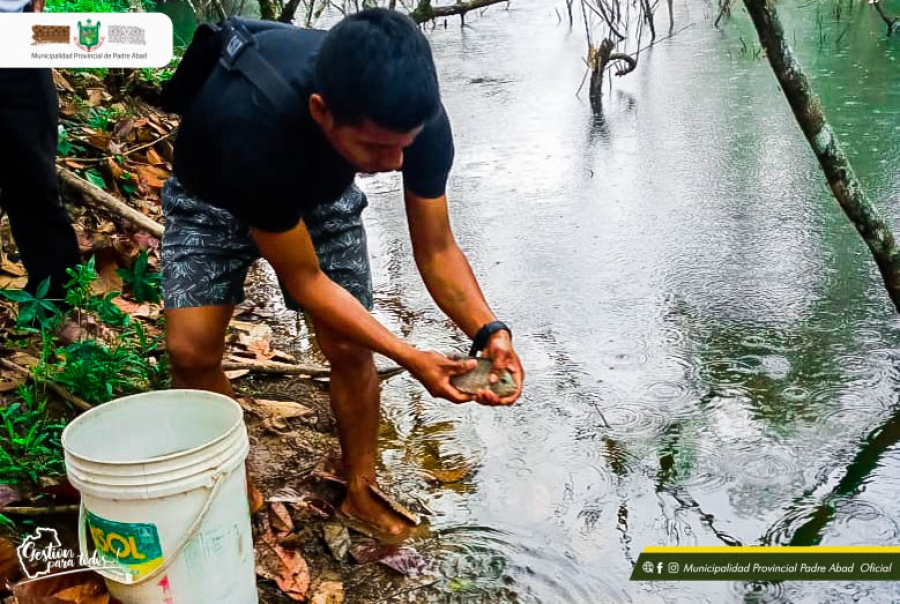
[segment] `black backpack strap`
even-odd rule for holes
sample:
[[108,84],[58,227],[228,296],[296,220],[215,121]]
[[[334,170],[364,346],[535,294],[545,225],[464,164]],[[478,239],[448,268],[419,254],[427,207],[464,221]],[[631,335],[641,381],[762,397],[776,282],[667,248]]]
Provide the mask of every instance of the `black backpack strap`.
[[225,42],[219,62],[227,71],[238,71],[260,90],[279,112],[287,116],[294,116],[298,114],[298,109],[302,102],[296,91],[262,56],[258,50],[258,42],[241,22],[235,19],[228,19],[222,24],[226,35]]

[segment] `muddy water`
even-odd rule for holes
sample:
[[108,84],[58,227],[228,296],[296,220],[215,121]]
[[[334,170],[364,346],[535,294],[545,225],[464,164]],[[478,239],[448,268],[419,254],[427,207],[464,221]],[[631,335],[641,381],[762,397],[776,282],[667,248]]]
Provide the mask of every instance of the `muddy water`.
[[[740,11],[719,31],[711,26],[716,12],[704,2],[677,2],[676,26],[694,25],[642,54],[639,69],[607,90],[603,118],[593,117],[584,94],[575,96],[583,75],[584,26],[558,22],[555,3],[522,0],[472,18],[461,32],[455,20],[430,32],[458,148],[449,190],[454,230],[496,312],[511,325],[528,374],[525,396],[513,409],[491,409],[434,401],[409,377],[392,378],[384,388],[383,466],[396,490],[430,510],[434,537],[419,545],[441,570],[441,578],[401,582],[384,573],[365,573],[365,591],[349,590],[356,601],[415,602],[883,602],[900,599],[900,588],[891,583],[674,583],[632,584],[627,580],[640,549],[649,545],[744,543],[896,544],[900,531],[897,343],[900,327],[867,253],[830,195],[765,62],[757,57],[747,17]],[[785,11],[787,33],[809,71],[870,195],[897,226],[900,221],[900,78],[900,38],[885,40],[883,26],[866,4],[844,7],[839,24],[824,3]],[[377,316],[410,342],[443,350],[464,350],[466,342],[430,301],[413,264],[396,176],[386,175],[360,181],[370,198],[367,220],[377,288]],[[834,511],[827,524],[810,521],[824,502]]]

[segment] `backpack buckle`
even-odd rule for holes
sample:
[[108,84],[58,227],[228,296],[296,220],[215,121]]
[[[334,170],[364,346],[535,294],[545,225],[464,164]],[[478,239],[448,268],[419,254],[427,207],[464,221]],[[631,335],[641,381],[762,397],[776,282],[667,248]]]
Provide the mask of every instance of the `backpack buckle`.
[[237,68],[236,65],[238,59],[242,52],[249,46],[256,46],[256,41],[245,27],[241,24],[233,20],[229,20],[224,23],[224,29],[227,34],[227,39],[219,61],[227,70],[231,71]]

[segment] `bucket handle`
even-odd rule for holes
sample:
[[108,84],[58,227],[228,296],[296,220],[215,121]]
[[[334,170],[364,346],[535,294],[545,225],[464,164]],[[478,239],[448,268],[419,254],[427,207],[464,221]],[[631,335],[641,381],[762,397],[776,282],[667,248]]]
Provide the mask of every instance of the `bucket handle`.
[[[91,569],[103,576],[119,583],[130,585],[138,585],[150,580],[164,573],[179,556],[187,545],[195,536],[211,507],[216,495],[230,472],[216,474],[212,487],[207,487],[210,491],[202,508],[195,519],[189,527],[184,536],[171,553],[165,557],[164,563],[146,575],[136,579],[129,573],[112,571],[107,567],[92,567]],[[78,528],[79,544],[82,553],[87,554],[87,526],[86,507],[82,498],[79,514],[79,524]]]

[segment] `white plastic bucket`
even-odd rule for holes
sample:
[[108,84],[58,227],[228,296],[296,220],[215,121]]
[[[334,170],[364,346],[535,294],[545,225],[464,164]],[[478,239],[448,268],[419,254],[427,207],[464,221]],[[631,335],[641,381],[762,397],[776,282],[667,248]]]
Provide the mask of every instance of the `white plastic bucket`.
[[244,466],[249,444],[241,406],[226,396],[197,390],[164,390],[126,397],[101,405],[75,419],[61,434],[70,483],[81,492],[82,505],[79,530],[81,554],[87,558],[96,552],[105,562],[96,570],[104,577],[112,595],[126,604],[257,604],[253,547]]

